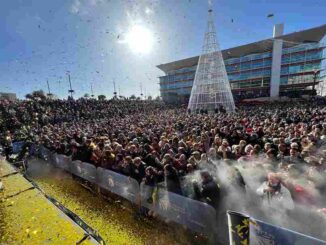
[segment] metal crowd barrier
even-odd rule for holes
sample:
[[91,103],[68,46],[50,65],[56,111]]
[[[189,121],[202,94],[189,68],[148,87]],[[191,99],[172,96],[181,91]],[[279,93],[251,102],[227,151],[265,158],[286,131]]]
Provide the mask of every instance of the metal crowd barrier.
[[71,162],[71,157],[69,157],[64,155],[56,154],[57,153],[53,154],[54,163],[56,167],[63,169],[69,172],[70,172],[71,166],[72,165]]
[[92,183],[97,183],[97,175],[96,168],[95,166],[88,163],[83,162],[79,161],[74,161],[70,162],[71,166],[70,170],[72,174],[73,174]]
[[79,161],[71,161],[71,158],[66,156],[54,153],[53,155],[49,150],[42,146],[39,152],[41,158],[49,161],[57,167],[62,169],[99,186],[132,202],[153,211],[163,218],[173,221],[188,228],[193,231],[209,235],[216,233],[217,221],[216,211],[213,207],[205,203],[201,202],[155,187],[148,186],[143,184],[139,185],[135,179],[120,174],[100,167],[97,168],[91,164]]
[[134,179],[106,169],[100,168],[97,168],[98,184],[99,186],[128,200],[132,202],[132,203],[139,204],[139,195],[140,191],[138,182]]
[[205,203],[198,201],[161,189],[156,189],[156,187],[147,186],[142,183],[140,186],[141,193],[141,205],[153,211],[158,214],[162,217],[166,219],[171,220],[179,224],[183,225],[192,230],[200,233],[207,234],[214,234],[217,226],[217,218],[215,209],[211,206]]

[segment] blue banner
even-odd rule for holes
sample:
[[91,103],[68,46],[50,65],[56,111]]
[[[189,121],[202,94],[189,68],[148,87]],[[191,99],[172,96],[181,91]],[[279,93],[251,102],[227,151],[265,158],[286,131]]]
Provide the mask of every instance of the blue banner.
[[17,154],[20,153],[20,152],[22,149],[25,143],[24,141],[17,141],[19,142],[15,142],[12,144],[13,150],[13,154]]
[[274,244],[291,245],[295,244],[296,245],[325,245],[326,241],[323,241],[310,236],[305,235],[291,230],[276,226],[251,218],[250,219],[250,244]]
[[284,228],[277,226],[275,226],[253,218],[241,213],[231,211],[227,211],[228,219],[229,232],[229,236],[230,244],[235,245],[241,245],[245,244],[250,245],[312,245],[325,245],[326,241],[325,241],[306,235]]

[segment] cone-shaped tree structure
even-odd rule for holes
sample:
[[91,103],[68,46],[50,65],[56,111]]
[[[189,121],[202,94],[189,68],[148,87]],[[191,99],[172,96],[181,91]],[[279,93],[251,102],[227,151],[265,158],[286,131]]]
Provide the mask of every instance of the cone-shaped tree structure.
[[208,17],[208,23],[207,30],[205,34],[204,43],[202,50],[202,54],[200,56],[197,68],[190,98],[188,108],[193,113],[197,113],[203,110],[212,111],[223,108],[228,112],[233,112],[235,109],[233,97],[225,67],[223,57],[217,41],[212,8],[211,4],[209,4]]

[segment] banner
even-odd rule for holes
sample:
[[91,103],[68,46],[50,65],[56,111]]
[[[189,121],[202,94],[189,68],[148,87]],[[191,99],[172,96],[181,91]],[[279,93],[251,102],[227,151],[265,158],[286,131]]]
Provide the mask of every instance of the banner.
[[250,220],[249,216],[244,215],[240,213],[229,211],[227,211],[228,222],[229,234],[229,244],[232,245],[242,245],[244,244],[249,245],[250,237],[249,226]]
[[12,146],[13,148],[13,154],[17,154],[20,153],[20,152],[22,149],[25,143],[24,141],[19,141],[17,142],[13,142]]
[[141,184],[141,202],[143,206],[153,211],[163,217],[185,226],[190,229],[197,232],[210,235],[215,234],[217,225],[217,218],[215,209],[208,204],[191,199],[162,189]]
[[325,245],[326,241],[323,241],[310,236],[305,235],[291,230],[276,226],[257,220],[253,218],[237,212],[228,211],[229,234],[230,244],[235,245],[240,245],[244,244],[251,245],[279,245],[277,244],[286,245],[307,245],[305,244],[314,245]]
[[71,162],[70,171],[73,174],[90,182],[95,183],[97,182],[97,175],[96,168],[95,166],[88,163],[83,162],[76,160],[78,161],[73,161]]
[[97,170],[98,183],[97,184],[101,187],[122,197],[134,203],[138,204],[139,202],[139,195],[140,193],[139,186],[138,182],[134,179],[120,174],[109,170],[98,167]]
[[291,230],[276,226],[267,223],[251,218],[250,227],[250,231],[251,235],[250,244],[272,244],[293,245],[291,244],[300,245],[307,245],[305,244],[314,245],[325,245],[326,241],[323,241],[310,236],[305,235]]

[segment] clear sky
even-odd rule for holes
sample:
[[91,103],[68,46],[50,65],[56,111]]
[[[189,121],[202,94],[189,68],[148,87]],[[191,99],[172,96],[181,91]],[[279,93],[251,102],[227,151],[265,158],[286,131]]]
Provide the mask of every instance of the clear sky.
[[[15,92],[20,97],[34,90],[42,89],[47,91],[46,80],[50,83],[51,90],[61,98],[67,97],[68,84],[66,72],[70,71],[73,87],[78,97],[90,92],[90,87],[92,82],[95,95],[104,94],[108,97],[113,96],[113,79],[122,95],[129,96],[133,94],[140,96],[140,82],[143,87],[143,94],[155,96],[159,94],[158,76],[163,75],[156,65],[200,54],[207,18],[207,0],[0,0],[0,92]],[[222,49],[236,46],[271,37],[273,24],[285,22],[285,33],[306,29],[326,24],[326,0],[213,0],[219,42]],[[267,14],[274,14],[274,18],[267,18]]]

